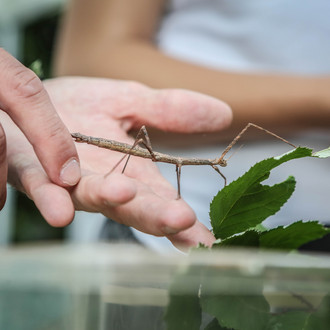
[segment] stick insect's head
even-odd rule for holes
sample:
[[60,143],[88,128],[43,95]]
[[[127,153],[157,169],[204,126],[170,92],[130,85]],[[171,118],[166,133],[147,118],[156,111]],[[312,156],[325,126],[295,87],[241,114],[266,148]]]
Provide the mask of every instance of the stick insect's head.
[[[222,167],[226,167],[228,162],[228,160],[229,160],[234,156],[237,151],[232,154],[228,159],[224,159],[225,156],[229,150],[225,151],[216,161],[217,165],[221,166]],[[242,146],[238,149],[240,149],[244,146]]]
[[221,167],[226,167],[227,165],[227,160],[224,159],[223,158],[219,164]]
[[227,165],[227,160],[223,159],[224,158],[220,158],[217,160],[217,164],[222,167],[226,167]]

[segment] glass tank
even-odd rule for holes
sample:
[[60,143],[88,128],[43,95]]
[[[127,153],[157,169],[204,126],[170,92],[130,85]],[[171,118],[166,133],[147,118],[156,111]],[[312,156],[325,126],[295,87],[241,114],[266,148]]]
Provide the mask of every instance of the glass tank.
[[188,254],[176,253],[159,254],[135,245],[112,245],[108,244],[86,245],[65,245],[52,245],[24,246],[0,250],[1,265],[0,276],[0,329],[23,330],[59,329],[63,330],[148,329],[241,329],[245,330],[272,329],[328,329],[330,324],[330,260],[329,255],[288,253],[277,253],[231,249],[192,251]]

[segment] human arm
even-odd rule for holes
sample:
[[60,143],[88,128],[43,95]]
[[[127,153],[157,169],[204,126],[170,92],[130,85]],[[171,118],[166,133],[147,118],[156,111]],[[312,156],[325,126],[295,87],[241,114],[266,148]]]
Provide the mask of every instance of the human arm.
[[[52,184],[47,178],[25,138],[12,128],[7,136],[14,143],[10,143],[8,153],[11,180],[14,185],[28,194],[34,201],[48,222],[57,226],[68,224],[72,219],[71,206],[68,200],[69,196],[75,209],[93,212],[99,212],[117,221],[153,235],[166,236],[176,245],[195,245],[200,241],[209,245],[213,240],[213,236],[205,227],[198,222],[194,213],[183,199],[176,200],[176,190],[160,175],[153,161],[131,157],[124,175],[119,173],[112,173],[104,178],[122,155],[118,153],[84,144],[76,144],[82,167],[82,177],[76,187],[67,190]],[[139,128],[142,124],[157,127],[166,131],[174,130],[184,133],[193,132],[218,131],[229,125],[231,118],[231,112],[227,105],[215,99],[192,92],[176,90],[154,90],[137,83],[103,79],[73,78],[62,78],[43,82],[61,118],[71,132],[76,131],[89,135],[113,139],[123,142],[132,143],[132,139],[127,133],[132,129]],[[188,114],[199,117],[199,121],[193,121]],[[5,127],[9,128],[13,124],[7,121]],[[54,213],[50,214],[49,208],[50,204]]]
[[330,117],[330,97],[328,92],[330,85],[330,77],[307,77],[288,75],[241,73],[209,69],[205,67],[178,60],[164,54],[152,42],[162,14],[165,0],[142,0],[133,2],[126,0],[100,0],[93,2],[82,0],[73,0],[70,4],[59,41],[56,74],[79,74],[136,80],[156,88],[183,88],[198,91],[222,99],[232,106],[234,114],[232,129],[236,132],[248,122],[256,122],[262,126],[278,131],[278,127],[292,130],[315,126],[328,125]]
[[[66,187],[75,185],[80,180],[80,171],[78,155],[69,133],[67,129],[58,117],[46,91],[37,76],[30,70],[26,68],[14,58],[4,50],[0,48],[0,113],[6,113],[16,124],[30,142],[43,167],[51,181],[58,185]],[[5,133],[1,127],[0,132],[0,185],[1,189],[0,196],[0,208],[4,205],[6,194],[7,169],[6,148],[6,138]]]

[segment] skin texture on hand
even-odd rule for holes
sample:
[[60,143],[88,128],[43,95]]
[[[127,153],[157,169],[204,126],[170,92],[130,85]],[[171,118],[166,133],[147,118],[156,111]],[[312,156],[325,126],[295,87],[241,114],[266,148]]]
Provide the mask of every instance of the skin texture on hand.
[[[33,72],[25,67],[8,53],[0,48],[0,110],[6,112],[24,134],[29,141],[33,148],[48,176],[52,182],[64,187],[76,185],[80,178],[80,169],[78,155],[73,142],[67,129],[58,116],[41,81]],[[6,178],[7,174],[5,136],[1,128],[0,135],[0,177],[1,193],[0,206],[3,206],[5,199]]]
[[[100,212],[108,217],[147,233],[158,236],[166,236],[177,246],[190,246],[202,242],[209,245],[215,240],[208,229],[198,222],[194,213],[183,199],[176,200],[177,191],[160,174],[156,166],[152,161],[135,157],[131,157],[124,175],[120,174],[120,166],[111,175],[105,176],[122,156],[121,153],[111,151],[84,144],[76,144],[82,168],[82,177],[77,186],[68,190],[51,184],[30,152],[23,151],[23,148],[16,147],[16,153],[10,152],[10,165],[16,162],[16,176],[20,179],[16,183],[32,197],[48,222],[54,225],[65,225],[71,221],[70,213],[73,209],[69,197],[73,200],[74,208],[91,212]],[[231,119],[231,111],[227,105],[213,98],[196,93],[182,90],[154,90],[137,83],[88,78],[62,78],[44,82],[45,86],[61,118],[71,132],[80,132],[84,134],[107,138],[129,143],[133,143],[134,139],[127,133],[132,129],[137,129],[143,124],[161,129],[175,131],[183,133],[217,131],[229,126]],[[23,147],[23,140],[15,144]],[[18,159],[17,154],[18,148],[20,156],[24,161]],[[193,116],[199,120],[192,120]],[[25,162],[24,166],[17,166]]]

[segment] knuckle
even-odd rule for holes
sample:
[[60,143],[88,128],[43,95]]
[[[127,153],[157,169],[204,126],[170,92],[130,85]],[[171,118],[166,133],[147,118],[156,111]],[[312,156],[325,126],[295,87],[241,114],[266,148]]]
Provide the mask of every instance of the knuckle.
[[4,83],[4,91],[10,94],[15,97],[19,97],[28,98],[32,97],[38,94],[44,90],[42,83],[36,74],[31,70],[27,68],[17,60],[5,51],[4,49],[0,48],[0,70],[2,73],[2,80],[7,83]]
[[26,99],[30,99],[38,96],[44,90],[42,82],[40,80],[34,72],[22,66],[22,67],[17,68],[13,78],[14,79],[13,86],[13,90],[16,92],[17,96]]
[[[66,128],[65,127],[57,116],[53,116],[50,118],[48,118],[48,120],[44,122],[46,128],[47,128],[45,132],[44,130],[44,135],[46,136],[48,141],[52,141],[57,147],[61,152],[63,156],[67,154],[68,148],[72,141],[70,137],[69,133],[66,132]],[[72,142],[72,146],[74,145]]]
[[3,83],[4,87],[3,88],[6,92],[13,93],[17,96],[27,97],[28,98],[40,93],[43,89],[43,84],[35,73],[31,70],[27,68],[17,60],[5,51],[4,49],[0,48],[0,70],[2,73],[1,80],[7,83]]
[[46,124],[48,132],[48,138],[52,140],[59,139],[64,140],[63,136],[64,132],[64,128],[61,123],[59,119],[59,118],[54,116],[54,117],[49,118],[49,119]]

